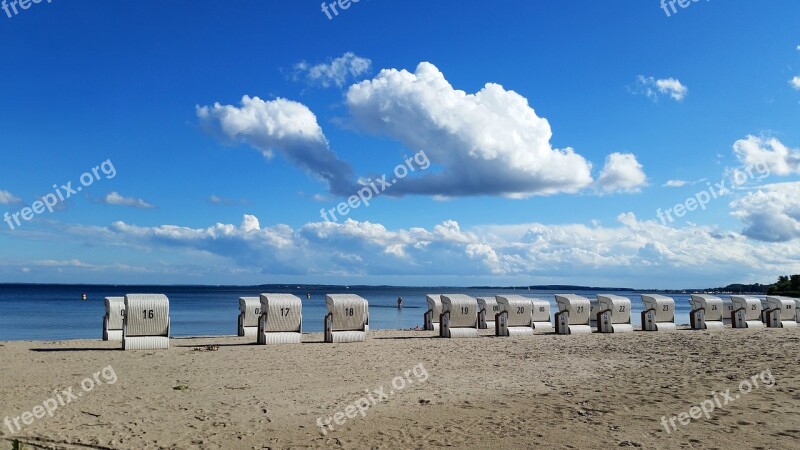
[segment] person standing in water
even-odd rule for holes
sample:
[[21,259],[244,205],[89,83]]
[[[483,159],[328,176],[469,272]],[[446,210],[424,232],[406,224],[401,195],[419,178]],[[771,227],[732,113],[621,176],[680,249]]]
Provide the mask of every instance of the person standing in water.
[[403,301],[402,297],[399,296],[397,300],[397,305],[398,309],[402,309],[403,305]]

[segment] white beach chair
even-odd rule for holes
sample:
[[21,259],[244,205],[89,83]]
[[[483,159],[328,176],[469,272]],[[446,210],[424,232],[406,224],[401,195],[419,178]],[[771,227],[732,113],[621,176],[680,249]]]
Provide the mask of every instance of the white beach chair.
[[326,294],[327,314],[325,320],[325,342],[332,343],[341,343],[362,342],[366,340],[369,329],[369,317],[367,300],[357,295],[351,294]]
[[102,337],[103,341],[122,341],[123,333],[123,325],[125,313],[125,301],[124,297],[105,297],[105,314],[103,320],[103,332]]
[[758,297],[740,296],[731,296],[731,300],[734,305],[732,323],[732,328],[763,328],[764,324],[761,320],[761,301]]
[[590,298],[590,311],[588,324],[592,329],[596,330],[598,326],[597,321],[597,313],[601,310],[599,301],[595,298]]
[[800,298],[796,298],[795,301],[796,323],[800,323]]
[[549,332],[553,331],[553,326],[550,320],[551,307],[549,302],[546,300],[535,298],[530,298],[532,305],[532,319],[533,327],[536,332]]
[[258,332],[259,319],[261,315],[261,302],[259,297],[241,297],[239,300],[239,309],[240,311],[238,319],[238,336],[243,337],[254,338],[257,336]]
[[723,298],[723,311],[722,318],[723,324],[729,326],[733,326],[733,322],[734,312],[736,308],[734,304],[730,298]]
[[124,350],[144,350],[169,349],[170,324],[169,301],[165,295],[157,294],[128,294],[125,298],[125,315],[122,344]]
[[428,294],[426,297],[428,308],[424,315],[424,329],[430,331],[434,331],[438,333],[440,328],[440,317],[442,312],[441,295],[439,294]]
[[786,297],[774,296],[767,296],[768,308],[767,314],[768,320],[768,327],[773,328],[793,328],[798,326],[796,318],[796,304],[795,299]]
[[692,294],[690,300],[690,320],[691,328],[695,330],[702,330],[706,329],[711,330],[720,329],[724,328],[723,316],[724,310],[724,304],[722,299],[713,295],[701,294]]
[[591,304],[590,300],[584,297],[572,294],[559,294],[554,296],[559,307],[559,312],[555,314],[555,326],[557,334],[590,334],[592,330],[589,324],[589,318],[591,311]]
[[641,316],[642,330],[647,331],[676,332],[677,328],[675,322],[675,300],[666,296],[654,294],[648,295],[641,295],[644,306],[644,310]]
[[500,311],[497,299],[493,297],[477,297],[478,309],[478,329],[487,329],[494,330],[496,317]]
[[529,336],[534,334],[533,321],[532,303],[531,299],[518,295],[497,295],[496,300],[499,310],[496,319],[496,327],[495,334],[498,336],[512,337],[517,336]]
[[597,297],[600,307],[597,316],[598,331],[602,333],[617,333],[632,332],[633,328],[631,320],[631,301],[626,297],[616,295],[604,294],[598,294]]
[[262,345],[279,344],[300,344],[302,340],[302,302],[300,298],[291,294],[278,294],[266,293],[259,296],[259,314],[257,332],[257,343]]
[[767,314],[769,310],[769,305],[767,300],[766,297],[762,297],[764,298],[760,298],[761,306],[761,311],[760,318],[762,322],[765,326],[768,326],[768,319]]
[[469,338],[478,337],[478,327],[477,300],[470,296],[459,294],[447,294],[441,296],[442,300],[442,312],[440,320],[440,337],[447,338]]

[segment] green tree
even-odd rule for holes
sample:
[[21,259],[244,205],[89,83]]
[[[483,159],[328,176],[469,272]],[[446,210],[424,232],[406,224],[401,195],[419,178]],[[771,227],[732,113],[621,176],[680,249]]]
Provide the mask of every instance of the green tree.
[[800,275],[792,275],[790,276],[779,276],[777,283],[770,285],[767,289],[767,294],[780,294],[792,292],[796,293],[800,292]]

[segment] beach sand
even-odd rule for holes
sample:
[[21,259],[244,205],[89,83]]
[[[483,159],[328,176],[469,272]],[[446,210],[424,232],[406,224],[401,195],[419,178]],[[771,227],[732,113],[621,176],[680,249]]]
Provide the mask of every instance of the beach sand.
[[[15,437],[32,448],[190,449],[337,448],[421,448],[447,446],[458,448],[800,448],[800,329],[726,330],[718,332],[681,331],[675,334],[637,332],[621,335],[556,336],[552,334],[521,338],[440,339],[425,331],[373,331],[366,343],[324,344],[320,333],[305,334],[303,345],[267,347],[247,344],[242,337],[173,339],[169,351],[119,351],[118,344],[87,340],[50,342],[0,342],[0,419],[17,416],[72,386],[77,397],[55,411],[12,434],[5,424],[0,432],[0,449],[10,448]],[[667,433],[660,419],[677,415],[727,389],[741,398],[730,401],[711,413],[710,419],[700,418]],[[352,418],[340,415],[345,422],[323,436],[316,419],[332,417],[356,401],[384,386],[392,395]],[[749,394],[740,394],[739,383],[768,369],[776,384],[768,388],[761,378]],[[81,386],[82,380],[98,372],[100,383],[87,392]]]

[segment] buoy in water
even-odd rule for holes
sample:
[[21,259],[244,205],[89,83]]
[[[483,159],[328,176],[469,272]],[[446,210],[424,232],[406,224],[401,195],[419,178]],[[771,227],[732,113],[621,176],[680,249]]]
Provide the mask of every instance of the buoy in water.
[[83,293],[82,296],[82,300],[85,301],[87,300],[87,294]]
[[310,293],[307,293],[307,299],[310,299],[311,297]]

